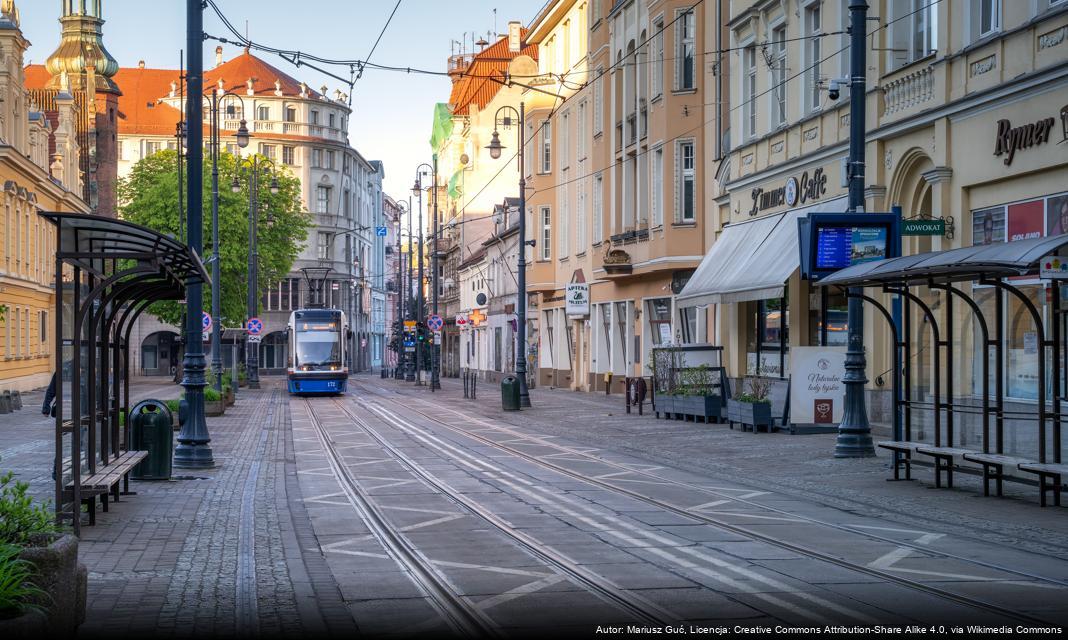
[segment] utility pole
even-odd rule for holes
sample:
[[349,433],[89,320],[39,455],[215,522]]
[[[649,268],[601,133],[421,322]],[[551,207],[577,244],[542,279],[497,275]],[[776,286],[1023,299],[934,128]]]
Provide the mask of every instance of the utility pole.
[[[182,383],[188,408],[187,419],[182,425],[174,455],[174,466],[179,468],[198,469],[214,467],[214,461],[204,411],[204,395],[206,362],[203,350],[202,323],[203,305],[202,294],[203,284],[197,275],[191,275],[186,281],[185,353],[183,364],[184,375]],[[203,118],[201,114],[203,95],[203,6],[200,0],[187,0],[187,49],[189,53],[189,68],[187,75],[189,98],[186,104],[186,113],[188,144],[188,244],[198,255],[202,255],[203,225]]]
[[[248,262],[247,313],[249,319],[257,316],[258,306],[257,301],[258,285],[257,262],[258,190],[259,182],[257,157],[253,156],[250,184],[249,231],[249,251]],[[259,389],[258,360],[259,345],[249,339],[246,343],[246,376],[249,389]]]
[[[433,252],[431,258],[431,263],[433,286],[432,297],[433,315],[439,315],[439,289],[440,285],[439,278],[439,221],[437,176],[438,156],[436,152],[433,156],[433,196],[434,208],[433,231]],[[431,353],[431,375],[430,388],[432,392],[441,388],[439,375],[440,355],[440,347],[439,340],[434,338]]]
[[403,264],[403,256],[401,252],[401,238],[403,226],[400,212],[402,203],[397,203],[396,231],[397,235],[396,242],[397,275],[395,283],[397,299],[397,309],[395,325],[397,329],[397,353],[394,374],[394,379],[402,379],[403,373],[401,366],[404,356],[403,333],[404,306],[403,285],[404,281],[402,272]]
[[[858,287],[849,290],[847,348],[843,381],[846,391],[843,418],[839,428],[834,457],[841,458],[874,457],[875,453],[867,412],[865,395],[866,375],[866,359],[864,350],[863,303],[859,296],[863,292]],[[848,173],[849,182],[848,193],[850,210],[858,215],[864,213],[865,166],[865,139],[866,131],[865,110],[866,88],[866,38],[868,5],[866,0],[850,0],[850,135]]]
[[[413,307],[414,300],[411,300],[413,279],[412,244],[413,234],[411,209],[412,205],[412,199],[409,195],[408,204],[408,250],[406,254],[407,270],[407,280],[406,284],[405,295],[408,300],[407,304],[408,308],[406,319],[411,320],[415,320],[415,310]],[[412,356],[406,353],[406,376],[405,381],[410,382],[416,380],[415,365],[415,351]]]

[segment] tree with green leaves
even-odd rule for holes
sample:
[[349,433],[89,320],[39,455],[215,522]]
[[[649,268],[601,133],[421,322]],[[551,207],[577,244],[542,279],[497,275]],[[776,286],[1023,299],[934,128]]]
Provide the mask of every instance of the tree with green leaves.
[[[238,168],[238,157],[222,152],[219,161],[219,195],[221,310],[224,326],[239,326],[247,314],[247,289],[249,248],[249,166]],[[270,284],[285,278],[303,247],[311,224],[311,216],[302,205],[300,180],[281,164],[277,167],[278,194],[270,193],[271,177],[262,161],[258,195],[259,200],[258,239],[259,266],[257,289],[262,292]],[[177,238],[179,233],[178,180],[176,151],[163,150],[143,159],[135,165],[129,176],[120,181],[118,192],[122,218]],[[204,238],[204,260],[212,254],[211,171],[210,154],[205,153],[203,202]],[[185,306],[175,301],[154,303],[148,311],[164,322],[179,324]],[[210,309],[211,287],[204,286],[204,309]],[[235,194],[230,188],[236,173],[239,177],[240,191]]]

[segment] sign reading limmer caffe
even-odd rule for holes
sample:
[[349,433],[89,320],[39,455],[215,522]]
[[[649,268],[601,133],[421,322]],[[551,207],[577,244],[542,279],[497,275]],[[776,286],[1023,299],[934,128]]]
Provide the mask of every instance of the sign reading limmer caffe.
[[801,174],[800,179],[792,176],[781,186],[773,189],[753,188],[751,195],[753,200],[749,215],[754,217],[763,211],[783,206],[794,207],[799,201],[802,205],[810,201],[818,200],[826,194],[827,175],[822,168],[817,168],[811,174],[807,171]]

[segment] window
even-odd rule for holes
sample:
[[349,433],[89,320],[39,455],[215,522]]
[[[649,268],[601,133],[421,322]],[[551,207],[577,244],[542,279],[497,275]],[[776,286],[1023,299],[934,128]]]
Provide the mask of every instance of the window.
[[578,183],[577,206],[576,233],[576,253],[581,253],[585,251],[587,244],[587,180],[583,177]]
[[661,16],[654,24],[653,58],[651,68],[651,80],[652,84],[650,94],[654,99],[663,94],[664,52],[664,20]]
[[145,149],[145,157],[153,155],[161,150],[161,143],[158,141],[145,141],[144,145]]
[[605,78],[604,68],[600,67],[595,71],[594,92],[594,96],[593,131],[595,136],[603,132],[603,97]]
[[772,127],[776,128],[786,123],[786,100],[787,64],[786,33],[785,24],[773,29],[772,42],[772,49],[774,57],[774,64],[771,75],[773,101],[772,110]]
[[1001,0],[973,0],[973,19],[977,18],[976,25],[975,34],[977,38],[981,38],[999,31],[1001,26]]
[[540,173],[547,173],[551,172],[552,162],[551,157],[552,127],[551,120],[547,118],[543,122],[541,133],[541,162]]
[[551,212],[550,207],[542,207],[540,216],[541,224],[541,260],[546,261],[551,259]]
[[325,232],[318,232],[317,255],[318,259],[323,260],[331,260],[331,249],[330,234]]
[[295,165],[295,147],[291,146],[282,146],[282,163],[291,166]]
[[603,176],[599,174],[594,177],[593,202],[593,243],[599,243],[603,240]]
[[125,160],[124,147],[123,141],[119,140],[117,144],[117,156],[119,160]]
[[562,170],[562,182],[560,190],[561,194],[561,202],[558,211],[558,259],[563,259],[569,255],[569,239],[568,235],[570,219],[570,185],[568,182],[568,170]]
[[655,149],[653,153],[652,182],[650,190],[651,198],[652,220],[652,226],[657,227],[663,225],[663,147]]
[[270,159],[274,160],[276,156],[276,145],[261,144],[261,154]]
[[695,38],[696,23],[693,9],[688,9],[677,19],[675,32],[676,40],[676,90],[682,90],[695,89]]
[[270,110],[269,106],[265,105],[260,105],[257,109],[257,120],[270,120]]
[[[805,62],[805,111],[819,109],[821,102],[819,84],[821,80],[821,38],[813,37],[803,41],[806,53]],[[821,2],[814,2],[806,7],[804,11],[804,26],[806,35],[815,36],[822,33]]]
[[561,116],[560,139],[559,151],[562,158],[560,165],[562,169],[567,169],[570,165],[570,149],[569,112],[564,112]]
[[677,203],[675,221],[685,223],[694,222],[696,217],[695,160],[695,145],[693,140],[677,141],[676,155],[677,170],[676,174],[677,186]]
[[330,187],[322,186],[317,186],[316,191],[316,213],[323,214],[327,214],[329,211],[330,191]]
[[622,359],[625,364],[627,358],[627,345],[628,337],[627,323],[629,314],[627,313],[629,304],[628,302],[616,302],[615,316],[618,329],[618,335],[621,347]]
[[648,319],[652,344],[657,346],[673,343],[671,321],[671,298],[659,298],[646,301]]
[[311,110],[310,115],[310,121],[312,125],[319,125],[319,112],[316,110]]
[[328,121],[330,129],[331,128],[335,128],[336,120],[336,114],[332,113],[331,112],[328,116]]
[[590,21],[591,25],[595,25],[601,19],[601,15],[600,4],[605,0],[591,0],[590,5]]
[[336,158],[336,154],[334,150],[328,150],[326,153],[326,163],[325,167],[332,170],[336,168],[335,160]]
[[42,309],[39,313],[38,323],[39,329],[39,341],[43,344],[47,342],[48,332],[48,312]]
[[743,98],[742,113],[744,137],[749,138],[756,134],[756,47],[751,45],[743,50]]
[[317,148],[312,150],[312,166],[320,169],[323,165],[323,151]]
[[586,137],[588,110],[587,107],[587,100],[580,103],[578,111],[578,118],[576,123],[577,151],[577,158],[581,163],[586,157]]
[[894,21],[891,32],[892,40],[892,54],[891,68],[895,69],[927,56],[936,47],[935,38],[937,27],[937,6],[927,0],[893,0],[891,7]]
[[293,123],[296,122],[297,113],[297,109],[294,107],[287,107],[285,110],[285,122]]

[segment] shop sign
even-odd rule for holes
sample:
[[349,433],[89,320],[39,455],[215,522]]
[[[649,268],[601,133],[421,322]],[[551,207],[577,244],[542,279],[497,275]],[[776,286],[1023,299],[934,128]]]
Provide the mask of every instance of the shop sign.
[[1064,257],[1053,255],[1042,258],[1040,262],[1040,270],[1039,277],[1043,279],[1068,279],[1068,257]]
[[[767,377],[785,377],[780,363],[780,354],[777,352],[760,352],[759,363],[756,353],[751,352],[747,354],[747,371],[746,375],[757,375]],[[788,369],[790,365],[790,353],[785,354],[785,365]]]
[[946,225],[945,220],[902,220],[901,234],[905,236],[943,236],[945,233]]
[[1008,119],[1000,119],[997,123],[997,130],[995,138],[995,156],[1006,155],[1003,161],[1006,166],[1011,164],[1017,151],[1048,142],[1055,120],[1052,116],[1032,123],[1014,128]]
[[816,168],[811,175],[807,171],[803,173],[800,178],[790,177],[783,186],[766,191],[762,188],[754,188],[751,194],[753,203],[748,215],[755,216],[762,211],[779,207],[783,205],[793,207],[799,202],[802,204],[819,199],[826,194],[827,177],[822,168]]
[[588,283],[568,283],[565,289],[565,304],[566,314],[570,316],[582,316],[589,315],[589,308],[590,300]]
[[790,412],[791,422],[797,424],[819,424],[834,425],[841,422],[845,401],[845,387],[842,379],[845,373],[845,359],[846,353],[844,347],[791,347],[791,375]]

